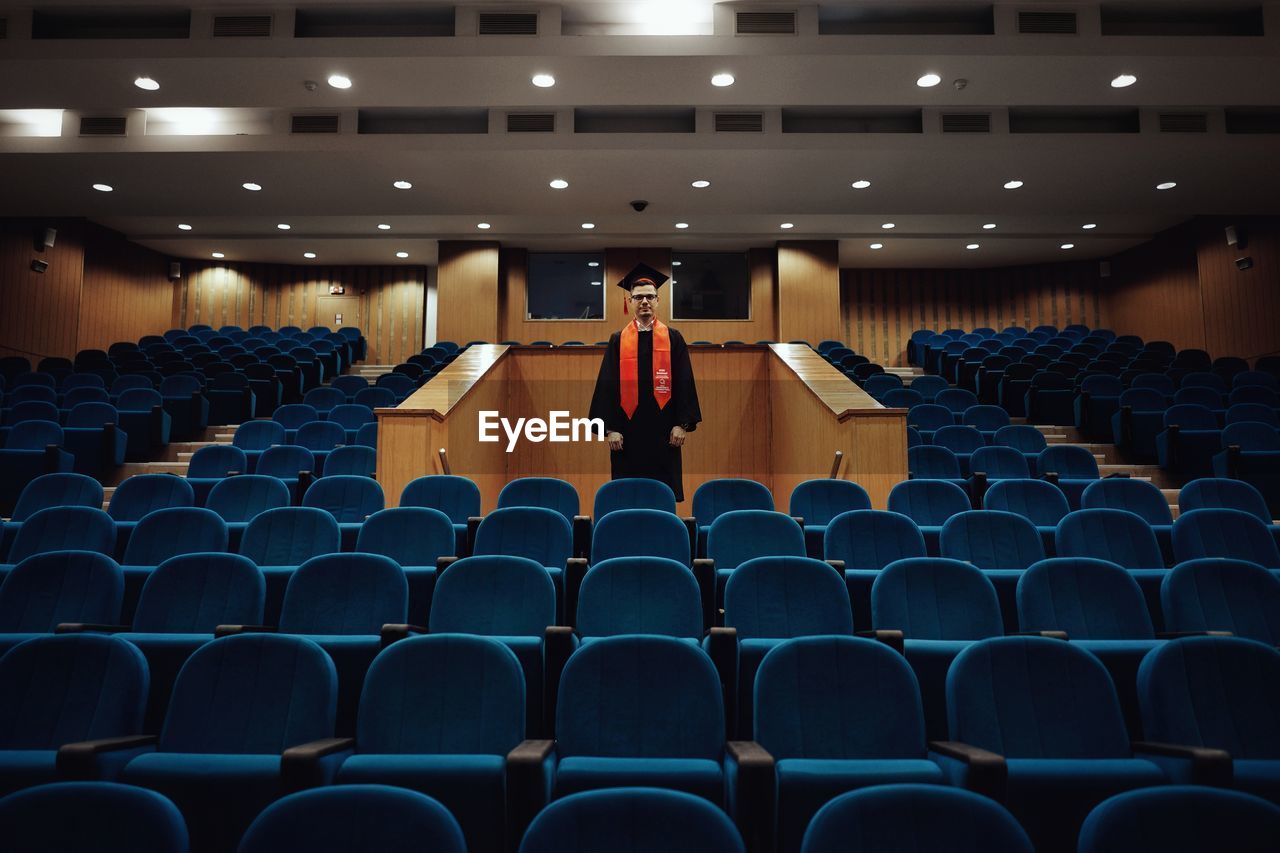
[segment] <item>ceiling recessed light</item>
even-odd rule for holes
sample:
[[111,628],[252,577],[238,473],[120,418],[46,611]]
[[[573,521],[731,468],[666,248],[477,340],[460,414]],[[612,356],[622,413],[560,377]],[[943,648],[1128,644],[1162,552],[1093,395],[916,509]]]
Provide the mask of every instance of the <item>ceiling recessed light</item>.
[[338,74],[333,74],[328,77],[327,81],[330,86],[337,89],[348,89],[352,87],[352,82],[350,78],[344,75]]
[[254,192],[261,191],[263,186],[255,182],[250,181],[242,184],[242,187],[246,190]]
[[675,228],[680,229],[685,229],[689,228],[689,224],[685,222],[675,222]]
[[280,230],[286,231],[291,229],[290,225],[286,223],[279,223],[276,227]]
[[1168,181],[1170,182],[1163,182],[1157,185],[1156,188],[1158,190],[1167,190],[1175,188],[1177,186],[1176,182]]
[[558,178],[550,181],[549,186],[554,189],[564,189],[568,187],[568,181]]
[[871,243],[869,248],[873,250],[879,250],[883,248],[884,244],[876,242],[878,243]]
[[870,180],[861,179],[856,181],[851,184],[852,188],[857,189],[864,189],[868,188],[871,184]]
[[592,286],[602,286],[602,281],[596,280],[590,282],[591,287]]
[[181,223],[177,225],[178,229],[184,231],[188,231],[192,230],[191,224]]
[[590,261],[589,263],[588,261],[588,266],[593,268],[598,267],[599,267],[599,262],[595,261]]
[[581,228],[585,230],[591,230],[595,228],[594,223],[587,222],[581,224]]
[[1075,244],[1067,242],[1069,243],[1064,243],[1060,245],[1060,249],[1069,250],[1075,248]]
[[780,224],[780,228],[787,230],[794,228],[794,224],[789,222],[785,222]]
[[895,228],[896,224],[892,222],[886,222],[881,225],[881,228],[885,230],[890,230]]
[[695,188],[706,188],[710,186],[710,181],[702,179],[691,182],[693,183],[690,185]]
[[223,253],[214,251],[216,252],[211,252],[211,256],[216,259],[221,259],[225,257]]
[[135,79],[134,84],[136,87],[147,91],[155,91],[160,88],[160,84],[152,78],[146,76],[142,76]]
[[552,74],[541,73],[535,75],[530,79],[533,85],[540,88],[549,88],[554,86],[556,81]]
[[980,244],[976,243],[967,244],[965,248],[968,250],[976,250],[980,248]]
[[1094,223],[1089,223],[1082,225],[1082,230],[1093,230],[1098,226]]
[[103,183],[96,183],[92,185],[92,188],[100,192],[113,192],[113,186]]
[[491,228],[491,224],[487,222],[479,222],[476,227],[481,230],[488,230]]
[[918,78],[916,82],[917,87],[928,88],[936,86],[941,82],[941,77],[935,73],[927,73]]
[[735,81],[735,79],[733,75],[729,73],[718,73],[712,76],[711,81],[712,85],[718,87],[727,87],[733,85]]
[[1137,76],[1130,74],[1120,74],[1111,81],[1111,87],[1116,88],[1126,88],[1133,85],[1137,82]]
[[316,259],[316,253],[312,252],[304,252],[303,257],[307,259]]
[[997,223],[987,223],[982,225],[983,230],[992,230],[997,227]]
[[407,190],[412,188],[412,183],[406,180],[397,180],[393,182],[393,187],[397,189],[403,190]]
[[410,257],[409,256],[408,252],[403,251],[399,251],[395,253],[396,257],[401,259]]
[[1024,185],[1023,181],[1014,179],[1016,180],[1010,180],[1004,183],[1003,187],[1008,190],[1012,190],[1020,188]]
[[682,265],[682,262],[677,260],[673,260],[672,262],[672,266],[674,267],[678,267]]
[[381,223],[376,226],[380,230],[391,230],[391,225],[386,223]]

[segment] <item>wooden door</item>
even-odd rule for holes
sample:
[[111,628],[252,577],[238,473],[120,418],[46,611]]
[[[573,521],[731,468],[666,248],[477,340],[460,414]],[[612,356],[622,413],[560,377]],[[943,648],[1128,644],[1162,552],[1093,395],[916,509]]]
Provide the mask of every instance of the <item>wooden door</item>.
[[315,325],[326,326],[335,331],[343,326],[351,326],[360,327],[361,320],[360,313],[360,299],[356,296],[317,296],[316,302]]

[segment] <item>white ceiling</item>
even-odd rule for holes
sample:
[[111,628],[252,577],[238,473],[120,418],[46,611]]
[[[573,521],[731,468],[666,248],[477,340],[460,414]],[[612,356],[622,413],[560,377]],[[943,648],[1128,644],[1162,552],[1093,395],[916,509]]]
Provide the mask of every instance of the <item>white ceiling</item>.
[[[666,22],[705,34],[673,37],[604,34],[482,38],[242,39],[31,41],[22,32],[26,8],[0,0],[11,37],[0,42],[0,109],[68,109],[62,138],[0,137],[0,216],[86,216],[172,256],[299,263],[312,250],[316,264],[435,263],[438,240],[486,239],[537,250],[659,245],[691,250],[768,246],[780,239],[838,239],[843,266],[988,266],[1109,256],[1193,215],[1275,214],[1280,193],[1277,135],[1224,133],[1222,108],[1280,105],[1280,4],[1266,7],[1269,36],[1257,38],[1102,37],[1096,34],[1097,6],[1039,2],[996,5],[997,36],[819,36],[803,22],[799,36],[751,37],[712,34],[711,3],[575,2],[549,8],[570,32],[625,33]],[[782,107],[923,108],[923,134],[783,134],[778,122]],[[1009,134],[1004,116],[1008,107],[1123,107],[1141,109],[1141,134]],[[488,109],[489,134],[357,134],[357,110],[387,107]],[[574,134],[574,107],[683,106],[697,110],[697,132],[681,134]],[[161,107],[233,108],[236,135],[159,135],[141,110]],[[1080,36],[1018,36],[1008,24],[1017,8],[1067,9],[1080,10]],[[941,134],[938,113],[954,109],[993,113],[991,135]],[[714,133],[710,115],[723,107],[765,112],[762,134]],[[79,138],[78,115],[130,114],[130,134],[122,139]],[[1157,112],[1208,110],[1208,134],[1161,134],[1155,125]],[[340,112],[343,130],[335,135],[289,135],[292,112]],[[555,111],[555,134],[506,134],[506,112]],[[212,12],[269,11],[285,22],[290,11],[266,0],[207,4],[193,11],[193,33]],[[1108,82],[1121,71],[1139,75],[1138,85],[1116,91]],[[322,81],[337,71],[353,78],[351,90],[333,90]],[[732,88],[713,88],[709,76],[727,69],[738,78]],[[554,89],[535,89],[528,80],[537,71],[556,75]],[[942,86],[921,90],[914,80],[928,70],[943,76]],[[161,82],[159,92],[143,92],[131,84],[142,73]],[[71,0],[45,0],[39,8],[85,5]],[[638,197],[651,203],[641,214],[627,204]],[[396,178],[413,181],[412,191],[393,189]],[[1001,188],[1012,177],[1026,182],[1018,191]],[[570,181],[566,190],[549,189],[552,177]],[[866,191],[849,187],[860,177],[873,181]],[[255,194],[240,187],[251,179],[265,188]],[[1154,190],[1166,179],[1179,184],[1169,192]],[[307,7],[358,5],[325,0]],[[929,8],[969,4],[931,0]]]

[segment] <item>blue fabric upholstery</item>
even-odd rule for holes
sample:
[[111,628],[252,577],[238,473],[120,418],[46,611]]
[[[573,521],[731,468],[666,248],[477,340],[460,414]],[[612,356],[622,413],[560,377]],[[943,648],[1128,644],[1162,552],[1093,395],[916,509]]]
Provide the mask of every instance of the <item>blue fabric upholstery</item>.
[[979,569],[958,560],[939,558],[908,558],[891,563],[882,570],[872,586],[871,601],[874,628],[902,630],[906,639],[943,640],[969,640],[1000,636],[1003,632],[995,588]]
[[408,591],[403,573],[392,559],[375,554],[343,553],[312,557],[302,564],[288,581],[279,626],[282,633],[321,635],[376,635],[385,623],[404,623],[406,616]]
[[348,475],[374,478],[376,466],[376,448],[353,443],[347,446],[335,448],[328,456],[325,461],[324,473],[325,477]]
[[1149,481],[1125,477],[1104,479],[1088,484],[1081,496],[1080,509],[1115,509],[1129,511],[1143,518],[1151,527],[1156,536],[1166,564],[1173,564],[1171,529],[1173,520],[1169,504],[1160,489]]
[[1055,530],[1058,522],[1071,511],[1066,496],[1060,488],[1046,481],[1028,480],[1004,480],[994,483],[983,497],[983,509],[1009,512],[1022,516],[1036,526],[1046,553],[1053,553]]
[[[1206,407],[1192,404],[1178,404],[1168,407],[1163,416],[1164,430],[1156,436],[1157,457],[1161,467],[1168,468],[1185,477],[1212,476],[1212,456],[1221,449],[1221,432],[1216,415]],[[1171,428],[1177,427],[1176,440]]]
[[209,509],[192,507],[153,510],[139,521],[129,541],[124,558],[124,565],[154,567],[173,556],[200,552],[225,552],[228,544],[227,526],[221,517]]
[[468,517],[480,517],[481,501],[479,490],[475,483],[464,477],[444,475],[433,475],[416,478],[404,487],[399,506],[429,507],[440,510],[448,516],[454,525],[457,539],[457,554],[462,555],[466,553],[466,529]]
[[962,477],[959,461],[953,452],[947,448],[929,444],[925,444],[908,449],[908,466],[912,477],[917,479],[958,480]]
[[211,445],[199,448],[192,456],[185,477],[191,485],[195,494],[195,505],[204,507],[209,492],[215,484],[233,473],[240,474],[248,474],[248,463],[244,451],[232,445]]
[[[119,621],[124,582],[121,570],[110,558],[101,553],[78,550],[55,550],[27,556],[9,572],[0,586],[0,634],[16,635],[52,632],[60,622],[83,622],[114,624]],[[0,640],[0,650],[12,645],[12,641]]]
[[566,481],[544,477],[524,477],[509,481],[500,491],[497,502],[497,508],[518,507],[541,507],[559,512],[571,524],[575,516],[579,514],[580,502],[576,489]]
[[761,484],[755,481],[743,479],[717,479],[707,481],[697,488],[693,497],[692,509],[700,528],[709,529],[710,525],[723,513],[742,509],[775,510],[772,493]]
[[806,551],[803,531],[789,515],[765,510],[735,510],[719,515],[711,525],[707,542],[707,555],[716,562],[717,572],[727,579],[727,573],[748,560],[762,556],[805,556]]
[[172,799],[184,815],[196,849],[225,850],[233,847],[253,818],[278,795],[281,754],[288,747],[333,736],[337,680],[333,664],[319,646],[304,638],[263,634],[245,634],[212,641],[194,652],[179,674],[156,752],[135,757],[121,772],[121,781],[156,790]]
[[968,562],[985,570],[1022,570],[1045,557],[1040,536],[1030,521],[1014,513],[992,510],[962,512],[947,521],[941,532],[940,543],[942,556]]
[[354,549],[361,526],[367,518],[384,508],[384,496],[380,484],[371,478],[351,475],[324,476],[312,484],[303,497],[302,506],[321,509],[331,514],[338,523],[342,536],[344,550]]
[[721,804],[724,799],[724,716],[719,678],[709,658],[700,649],[674,638],[636,635],[604,638],[585,645],[571,656],[562,673],[556,720],[558,766],[554,786],[556,796],[592,788],[648,785],[689,791]]
[[500,642],[489,638],[447,633],[412,638],[392,644],[371,666],[361,699],[355,755],[345,760],[336,777],[339,783],[379,783],[407,787],[439,799],[459,821],[470,851],[498,851],[503,850],[505,755],[525,738],[525,681],[517,656]]
[[107,511],[116,524],[116,539],[115,554],[122,560],[130,537],[137,523],[146,515],[154,510],[178,507],[191,507],[195,505],[193,487],[183,478],[165,474],[141,474],[128,477],[118,485],[112,495]]
[[1256,487],[1242,481],[1222,478],[1200,478],[1187,483],[1179,492],[1179,508],[1181,513],[1186,514],[1193,510],[1222,508],[1239,510],[1252,514],[1265,524],[1269,524],[1272,520],[1263,497]]
[[402,506],[373,513],[362,525],[354,549],[358,552],[380,554],[396,561],[404,571],[409,585],[409,618],[411,622],[423,622],[430,609],[435,582],[437,559],[455,554],[455,531],[447,515],[437,510],[424,507]]
[[1030,477],[1030,470],[1025,456],[1020,452],[1002,445],[993,445],[980,448],[972,453],[970,460],[970,469],[974,474],[985,473],[988,480],[1026,478]]
[[930,785],[898,784],[853,791],[835,798],[818,812],[805,835],[801,853],[921,853],[925,851],[947,851],[951,853],[1034,853],[1028,835],[1010,814],[990,799],[962,790]]
[[581,636],[599,637],[623,634],[656,634],[677,637],[699,637],[702,633],[702,606],[700,589],[687,563],[656,557],[620,557],[594,564],[583,580],[579,594],[576,627]]
[[835,516],[843,512],[871,508],[870,497],[862,487],[851,481],[827,478],[805,481],[796,486],[791,493],[788,510],[789,515],[803,519],[807,556],[821,558],[826,527]]
[[1240,560],[1219,558],[1202,558],[1181,563],[1167,575],[1161,589],[1162,606],[1168,630],[1180,632],[1228,631],[1237,636],[1256,640],[1273,646],[1280,645],[1280,577],[1258,565]]
[[1259,798],[1236,792],[1197,786],[1167,786],[1119,794],[1105,801],[1093,810],[1081,829],[1078,853],[1195,853],[1206,850],[1230,850],[1242,853],[1268,853],[1280,835],[1280,808]]
[[675,496],[671,488],[661,481],[645,478],[623,478],[606,482],[596,491],[593,508],[593,516],[597,522],[610,512],[625,509],[648,509],[664,511],[675,514],[677,510]]
[[597,517],[592,536],[591,561],[593,565],[604,560],[622,557],[654,556],[674,560],[688,566],[691,559],[691,545],[689,532],[684,522],[672,513],[654,509],[615,509],[601,517]]
[[828,527],[824,545],[824,558],[844,561],[846,570],[879,570],[897,559],[925,556],[924,542],[916,525],[910,518],[895,512],[872,510],[856,510],[838,515]]
[[1255,517],[1244,511],[1229,509],[1201,509],[1181,514],[1173,524],[1172,537],[1175,556],[1179,562],[1209,557],[1227,558],[1250,561],[1269,569],[1280,569],[1280,547],[1265,525]]
[[663,789],[630,787],[623,789],[589,791],[569,796],[554,802],[541,811],[531,824],[519,848],[520,853],[616,853],[620,838],[635,850],[661,850],[667,853],[744,853],[743,843],[736,829],[723,811],[692,795]]
[[1154,630],[1141,589],[1131,575],[1117,564],[1098,559],[1084,558],[1058,558],[1041,561],[1030,567],[1017,583],[1017,599],[1019,626],[1025,631],[1064,630],[1072,640],[1149,640],[1154,638]]
[[248,463],[247,473],[254,473],[262,452],[274,445],[284,444],[287,440],[284,426],[274,421],[258,421],[245,422],[237,428],[233,437],[233,446],[238,447],[245,452]]
[[168,799],[152,791],[108,782],[60,782],[26,790],[0,800],[0,835],[14,851],[94,851],[98,853],[187,853],[188,835],[181,813]]
[[1117,509],[1083,509],[1069,514],[1057,525],[1056,548],[1059,557],[1085,557],[1106,560],[1128,569],[1150,569],[1163,567],[1164,561],[1154,533],[1145,520],[1131,512]]
[[376,851],[426,849],[443,853],[467,853],[467,846],[456,820],[440,802],[417,792],[384,785],[344,785],[298,792],[273,803],[249,827],[239,849],[240,853],[273,853],[308,850]]
[[254,561],[264,572],[267,582],[267,599],[264,617],[269,623],[278,619],[288,579],[296,568],[312,557],[339,552],[341,539],[338,525],[331,514],[315,508],[285,507],[262,511],[246,525],[238,552]]
[[572,554],[573,542],[570,521],[560,512],[540,507],[510,507],[494,510],[484,517],[477,530],[473,554],[478,555],[511,555],[529,558],[544,566],[556,582],[561,580],[564,566]]
[[890,492],[888,500],[888,510],[907,516],[917,524],[923,536],[929,554],[935,556],[939,553],[939,539],[942,526],[952,516],[972,508],[968,494],[959,486],[954,483],[937,480],[904,480],[895,485]]
[[12,513],[11,522],[23,522],[38,510],[61,506],[91,507],[99,510],[103,502],[103,488],[99,482],[84,475],[67,472],[46,474],[31,481],[23,490]]
[[[777,828],[780,850],[797,850],[810,819],[829,799],[851,789],[896,782],[943,783],[942,770],[926,758],[924,722],[915,678],[901,656],[882,644],[869,640],[823,636],[784,641],[766,655],[756,676],[754,738],[775,758],[777,779]],[[867,702],[864,695],[867,684],[876,684],[876,701]]]
[[[1233,786],[1280,804],[1280,731],[1274,723],[1280,710],[1280,655],[1275,648],[1252,640],[1234,637],[1190,637],[1170,642],[1148,655],[1137,672],[1138,693],[1146,735],[1150,740],[1226,750],[1233,759]],[[1174,782],[1189,782],[1189,761],[1170,767]]]
[[251,520],[261,513],[271,509],[284,508],[290,506],[291,498],[288,487],[278,478],[259,475],[242,475],[218,482],[212,488],[206,500],[205,507],[217,513],[228,525],[229,539],[229,549],[238,550],[244,531]]
[[1034,637],[1003,637],[977,642],[958,655],[946,680],[951,739],[968,743],[1006,756],[1008,771],[1007,805],[1033,838],[1037,851],[1073,850],[1078,829],[1090,809],[1108,796],[1129,789],[1165,783],[1165,776],[1155,764],[1132,757],[1117,694],[1106,670],[1093,655],[1066,642]]

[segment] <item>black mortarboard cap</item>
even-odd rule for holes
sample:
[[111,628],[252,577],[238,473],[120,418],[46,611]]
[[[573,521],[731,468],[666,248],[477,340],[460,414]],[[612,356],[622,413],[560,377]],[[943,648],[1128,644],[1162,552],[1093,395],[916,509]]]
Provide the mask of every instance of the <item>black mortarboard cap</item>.
[[656,288],[660,288],[668,281],[668,277],[647,264],[639,263],[621,280],[615,284],[629,293],[633,287],[645,280],[653,284]]

